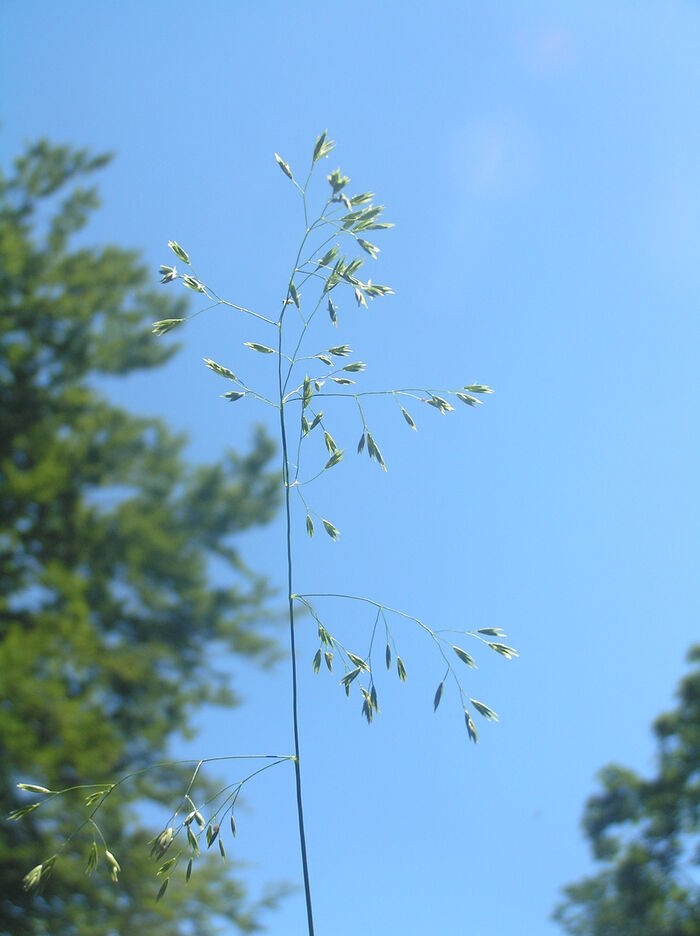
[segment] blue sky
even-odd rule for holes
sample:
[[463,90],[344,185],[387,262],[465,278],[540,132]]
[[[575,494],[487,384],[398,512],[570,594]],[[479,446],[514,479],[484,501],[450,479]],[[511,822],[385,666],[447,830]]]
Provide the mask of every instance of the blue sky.
[[[156,270],[172,237],[187,247],[201,276],[233,301],[273,310],[284,292],[302,220],[298,199],[271,156],[277,150],[295,167],[306,165],[315,136],[326,126],[338,144],[327,169],[340,165],[352,178],[352,191],[373,190],[397,228],[383,235],[375,280],[392,284],[397,294],[358,312],[345,300],[337,333],[324,319],[317,333],[318,349],[346,340],[366,363],[365,387],[491,385],[498,391],[477,412],[465,407],[444,417],[424,405],[411,407],[420,432],[411,433],[391,400],[370,403],[368,417],[390,468],[386,476],[365,458],[349,457],[314,489],[312,500],[343,532],[338,543],[303,536],[303,515],[297,515],[297,590],[362,593],[422,617],[433,627],[503,627],[522,656],[511,663],[482,653],[468,690],[500,712],[500,725],[480,723],[481,743],[468,745],[457,700],[448,692],[435,715],[431,699],[443,672],[428,643],[410,627],[395,631],[410,673],[407,685],[379,684],[383,713],[369,729],[334,681],[310,671],[316,644],[309,622],[300,622],[302,737],[310,860],[318,931],[323,936],[456,933],[514,936],[559,932],[547,919],[560,887],[592,868],[577,823],[597,770],[612,759],[646,771],[654,763],[648,724],[672,699],[687,647],[698,634],[698,324],[700,216],[699,4],[691,2],[357,3],[340,6],[318,3],[27,3],[5,0],[0,16],[2,159],[39,135],[117,153],[101,184],[104,204],[89,237],[140,248]],[[189,432],[193,459],[214,459],[226,445],[245,446],[257,419],[275,425],[248,401],[229,407],[200,359],[210,356],[266,381],[266,360],[252,362],[243,340],[264,340],[265,332],[218,310],[190,326],[182,353],[161,372],[105,387],[115,399]],[[200,737],[180,749],[193,755],[290,748],[289,679],[285,664],[267,676],[236,665],[234,679],[247,704],[231,716],[207,712]],[[268,879],[300,880],[291,772],[279,767],[252,789],[236,848],[256,887]],[[282,587],[285,569],[280,523],[248,538],[248,559]],[[348,641],[365,642],[373,619],[356,608],[328,605],[328,625]],[[301,894],[269,920],[272,934],[305,931]],[[335,412],[328,427],[351,452],[360,431],[350,409]]]

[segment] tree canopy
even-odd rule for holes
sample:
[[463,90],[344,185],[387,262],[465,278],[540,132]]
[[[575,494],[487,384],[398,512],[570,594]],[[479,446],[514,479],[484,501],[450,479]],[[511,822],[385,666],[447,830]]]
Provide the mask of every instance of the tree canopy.
[[[228,453],[218,465],[190,465],[183,456],[185,440],[156,419],[140,417],[114,405],[97,389],[100,377],[159,367],[177,348],[154,339],[149,330],[153,320],[182,316],[186,300],[157,291],[137,251],[74,242],[99,202],[92,178],[109,158],[40,141],[0,175],[0,665],[4,686],[0,710],[0,809],[5,815],[28,801],[14,786],[21,779],[53,788],[106,780],[162,759],[173,736],[188,732],[193,705],[236,703],[228,673],[218,670],[213,649],[233,651],[264,663],[275,655],[275,644],[263,626],[266,583],[248,569],[237,549],[236,534],[272,518],[278,499],[277,475],[269,465],[274,446],[259,430],[246,454]],[[118,890],[105,874],[83,875],[92,832],[84,829],[67,843],[42,894],[24,893],[23,874],[49,856],[75,829],[77,813],[64,802],[34,811],[21,822],[0,823],[0,934],[98,935],[144,932],[151,934],[213,933],[216,917],[232,920],[245,930],[257,929],[259,907],[247,901],[240,881],[230,879],[220,863],[156,905],[152,862],[144,844],[155,832],[143,826],[143,801],[168,804],[182,792],[182,771],[145,772],[105,806],[103,818],[113,850],[125,856]],[[226,586],[210,575],[213,557],[229,569]]]
[[700,932],[700,681],[700,645],[692,647],[687,656],[693,668],[679,685],[677,708],[658,717],[653,729],[658,748],[655,775],[648,779],[627,768],[610,764],[599,774],[603,790],[588,800],[582,825],[601,869],[597,874],[565,888],[565,899],[555,911],[555,919],[573,936],[698,936]]

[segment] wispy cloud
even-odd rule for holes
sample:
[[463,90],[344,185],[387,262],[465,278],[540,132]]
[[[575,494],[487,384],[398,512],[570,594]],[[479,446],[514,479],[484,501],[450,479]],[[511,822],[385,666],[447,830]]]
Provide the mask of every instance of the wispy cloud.
[[656,167],[655,178],[651,179],[647,226],[650,261],[657,274],[672,287],[688,290],[697,297],[699,280],[697,259],[700,240],[700,188],[695,157],[700,141],[698,134],[689,133],[678,136],[669,142],[668,151]]
[[517,36],[517,45],[523,57],[525,65],[530,71],[541,74],[559,73],[569,67],[575,61],[575,49],[573,39],[567,28],[550,24],[533,28],[520,30]]
[[468,194],[474,197],[493,199],[513,197],[528,189],[533,182],[536,172],[536,144],[532,133],[528,127],[510,118],[495,117],[469,128],[466,134],[462,151],[464,155],[463,176]]

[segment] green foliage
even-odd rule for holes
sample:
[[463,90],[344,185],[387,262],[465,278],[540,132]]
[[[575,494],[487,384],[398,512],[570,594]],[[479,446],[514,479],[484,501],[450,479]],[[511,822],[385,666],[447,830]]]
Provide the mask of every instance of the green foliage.
[[[210,643],[264,661],[271,660],[276,648],[259,627],[266,584],[246,569],[235,545],[235,534],[270,519],[278,503],[278,475],[267,468],[274,445],[258,432],[247,455],[228,454],[219,465],[192,467],[182,459],[183,440],[158,421],[135,416],[109,403],[95,388],[96,378],[158,367],[170,358],[176,347],[153,339],[150,324],[156,318],[161,334],[185,320],[186,300],[154,291],[136,252],[113,247],[93,248],[71,242],[99,202],[90,178],[108,159],[42,142],[28,150],[0,180],[0,665],[5,703],[0,707],[0,812],[22,811],[42,791],[110,778],[161,759],[172,735],[187,731],[193,707],[206,702],[232,706],[236,700],[227,675],[216,669]],[[104,802],[99,819],[109,850],[89,823],[64,844],[84,816],[86,791],[98,802],[103,793],[83,790],[35,808],[21,821],[0,824],[0,934],[46,934],[213,933],[216,916],[229,919],[248,932],[256,928],[259,908],[247,901],[242,886],[209,859],[212,870],[169,890],[168,900],[155,904],[154,869],[144,843],[153,833],[144,829],[135,805],[146,800],[170,804],[183,788],[183,768],[168,768],[137,776]],[[207,571],[213,556],[229,565],[231,585],[214,587]],[[188,263],[186,252],[172,243],[177,259]],[[15,788],[18,779],[37,781],[21,790]],[[178,276],[168,267],[164,281]]]
[[700,645],[691,648],[688,658],[694,669],[679,683],[677,708],[659,717],[653,727],[657,745],[656,769],[649,780],[626,768],[610,764],[599,773],[603,790],[588,800],[582,825],[601,870],[595,875],[565,888],[565,900],[556,908],[554,916],[567,932],[579,936],[696,936],[700,931],[700,888],[697,871],[700,858]]

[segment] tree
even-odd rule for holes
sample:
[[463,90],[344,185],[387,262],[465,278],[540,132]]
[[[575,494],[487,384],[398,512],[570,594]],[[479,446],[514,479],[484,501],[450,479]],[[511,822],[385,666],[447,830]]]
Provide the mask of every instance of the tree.
[[[152,320],[181,316],[187,303],[150,288],[149,275],[135,250],[74,246],[73,236],[84,228],[99,199],[89,180],[109,159],[42,142],[30,148],[0,180],[0,665],[5,689],[0,711],[0,800],[3,814],[26,805],[14,784],[28,777],[49,788],[79,785],[159,761],[174,734],[187,732],[193,704],[236,704],[228,674],[216,670],[212,644],[265,663],[275,656],[275,643],[260,626],[266,583],[244,566],[234,535],[271,518],[278,503],[278,475],[267,466],[274,446],[259,430],[247,455],[228,454],[219,465],[190,467],[182,458],[183,440],[155,419],[140,418],[113,405],[95,389],[95,378],[157,367],[173,355],[176,346],[157,343],[149,331]],[[145,801],[168,804],[182,782],[184,768],[138,774],[100,813],[115,853],[129,854],[116,889],[99,874],[85,880],[83,870],[94,832],[89,824],[72,837],[55,868],[51,888],[34,897],[23,892],[22,877],[74,830],[74,817],[48,807],[0,826],[0,934],[148,934],[212,933],[217,916],[231,919],[247,932],[257,928],[258,907],[246,901],[243,886],[226,875],[220,862],[165,904],[153,902],[152,863],[142,843],[151,837],[134,806]],[[212,556],[226,562],[231,574],[228,586],[213,584],[208,569]]]
[[679,685],[677,708],[657,718],[653,730],[658,746],[656,774],[647,780],[632,770],[612,764],[599,774],[604,790],[588,800],[582,824],[596,859],[602,866],[600,873],[565,888],[565,900],[556,908],[554,916],[567,932],[580,936],[698,936],[700,932],[700,888],[697,871],[700,860],[700,644],[689,649],[688,661],[695,666]]

